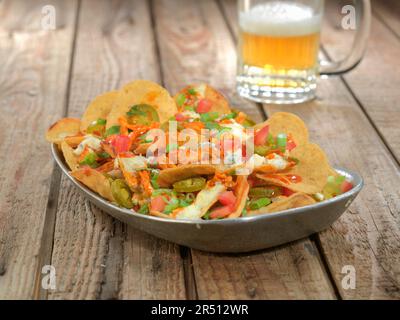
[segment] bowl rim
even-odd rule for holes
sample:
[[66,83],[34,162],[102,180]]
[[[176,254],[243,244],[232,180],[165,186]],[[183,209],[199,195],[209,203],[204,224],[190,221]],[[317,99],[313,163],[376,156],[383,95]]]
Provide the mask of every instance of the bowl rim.
[[357,172],[340,167],[335,166],[334,169],[338,172],[346,177],[355,184],[352,189],[340,195],[333,198],[302,207],[289,209],[281,211],[251,216],[241,217],[226,219],[211,220],[195,219],[171,219],[148,215],[141,214],[129,209],[119,207],[105,199],[78,181],[69,173],[70,171],[65,162],[57,145],[53,143],[51,146],[51,151],[54,159],[62,171],[73,184],[90,198],[96,202],[100,202],[103,207],[107,207],[113,210],[142,219],[167,223],[203,225],[208,224],[215,225],[228,225],[232,224],[256,222],[260,220],[269,219],[290,215],[297,213],[300,214],[307,211],[320,209],[345,199],[354,199],[356,195],[360,192],[364,184],[363,178]]

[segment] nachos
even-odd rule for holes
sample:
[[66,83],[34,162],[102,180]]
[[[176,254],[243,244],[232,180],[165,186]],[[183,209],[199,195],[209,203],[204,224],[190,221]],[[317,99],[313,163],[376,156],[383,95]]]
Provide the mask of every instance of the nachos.
[[58,121],[47,130],[46,138],[49,142],[57,144],[74,178],[112,203],[135,212],[171,219],[218,219],[233,218],[270,213],[308,205],[334,197],[351,189],[352,184],[333,170],[323,150],[317,145],[310,142],[307,128],[302,120],[294,114],[282,112],[275,113],[266,122],[255,124],[244,112],[233,109],[223,95],[207,84],[195,84],[187,86],[172,97],[166,89],[151,81],[136,80],[115,91],[108,92],[97,97],[90,103],[81,119],[65,118]]

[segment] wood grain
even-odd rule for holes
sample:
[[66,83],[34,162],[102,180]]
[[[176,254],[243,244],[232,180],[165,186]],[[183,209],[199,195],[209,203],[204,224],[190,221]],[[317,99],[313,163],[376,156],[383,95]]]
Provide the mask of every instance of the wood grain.
[[[59,274],[57,290],[50,293],[49,299],[113,299],[117,298],[156,299],[181,299],[185,297],[183,269],[178,246],[157,239],[114,220],[82,197],[67,180],[63,178],[59,197],[52,263]],[[71,84],[69,115],[80,116],[90,100],[100,93],[116,88],[133,79],[142,78],[160,81],[158,62],[156,58],[149,8],[146,2],[138,0],[128,1],[104,1],[84,0],[81,4]]]
[[[76,9],[76,2],[72,1],[63,4],[59,1],[38,1],[34,2],[16,1],[1,1],[0,6],[0,61],[0,107],[1,113],[0,124],[3,129],[0,134],[0,150],[2,157],[0,168],[0,299],[33,299],[36,276],[42,270],[38,259],[44,222],[53,164],[48,144],[44,139],[44,134],[48,126],[63,114],[67,85]],[[47,4],[64,8],[58,15],[65,24],[58,29],[50,31],[41,29],[42,7]]]
[[[399,105],[400,97],[400,93],[395,84],[400,84],[400,65],[398,61],[400,50],[400,43],[399,38],[388,29],[380,20],[373,16],[369,43],[364,58],[358,67],[353,71],[343,77],[356,98],[362,106],[384,139],[395,156],[400,162],[400,132],[399,128],[400,118],[400,109]],[[323,44],[326,51],[332,59],[337,60],[344,56],[350,49],[350,45],[354,32],[349,30],[342,30],[340,22],[342,17],[340,13],[341,6],[333,1],[328,1],[326,9],[326,16],[329,17],[324,25],[323,40]],[[349,3],[347,1],[341,1],[341,4]]]
[[387,0],[383,1],[379,0],[372,0],[372,8],[374,15],[378,17],[380,21],[381,21],[395,33],[400,38],[400,5],[399,1],[395,0]]
[[[400,234],[399,228],[400,214],[400,191],[398,187],[400,175],[398,166],[385,147],[368,120],[339,77],[319,81],[318,92],[319,100],[304,104],[288,106],[264,105],[268,114],[278,111],[294,112],[304,119],[310,130],[312,140],[320,144],[327,153],[333,165],[341,165],[361,173],[365,180],[364,189],[349,210],[328,230],[319,234],[317,239],[341,297],[348,299],[378,299],[387,298],[398,299],[400,292],[400,248],[399,244]],[[342,281],[345,275],[341,273],[345,265],[354,266],[356,271],[356,289],[343,290]],[[229,21],[233,24],[237,23],[236,19]],[[233,4],[227,0],[227,4]]]
[[[311,298],[334,298],[334,293],[325,274],[313,243],[308,239],[276,249],[243,255],[212,254],[193,250],[192,255],[194,275],[197,287],[198,299],[227,299],[296,298],[300,299]],[[222,16],[219,6],[213,1],[168,1],[154,1],[154,12],[164,75],[166,86],[173,92],[193,81],[206,81],[219,88],[229,95],[234,92],[236,56],[234,43]],[[241,100],[235,102],[246,112],[252,112],[259,122],[264,118],[255,105]]]

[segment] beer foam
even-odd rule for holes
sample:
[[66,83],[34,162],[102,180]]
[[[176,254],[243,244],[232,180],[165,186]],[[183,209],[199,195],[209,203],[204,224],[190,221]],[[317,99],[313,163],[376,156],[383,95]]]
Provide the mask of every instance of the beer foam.
[[306,35],[319,32],[321,20],[321,14],[315,14],[312,8],[303,4],[283,1],[272,1],[257,5],[245,12],[241,12],[239,18],[239,23],[242,30],[246,32],[259,35],[274,36],[297,36]]

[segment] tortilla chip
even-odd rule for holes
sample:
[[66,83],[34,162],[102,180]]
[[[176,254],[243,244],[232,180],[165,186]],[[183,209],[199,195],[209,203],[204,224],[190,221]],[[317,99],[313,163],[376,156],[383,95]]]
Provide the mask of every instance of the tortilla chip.
[[210,175],[215,173],[216,167],[212,165],[200,164],[190,164],[186,165],[182,165],[177,167],[161,170],[157,180],[157,183],[162,187],[168,187],[176,182],[196,176],[203,175]]
[[[296,192],[302,192],[308,194],[314,194],[321,191],[325,185],[328,177],[332,173],[332,169],[330,166],[326,155],[318,145],[311,143],[299,146],[292,150],[291,155],[299,160],[299,163],[284,173],[266,174],[256,174],[256,177],[265,181],[273,185],[282,186]],[[287,178],[291,176],[300,176],[301,181],[295,183]]]
[[284,133],[287,135],[291,135],[293,139],[297,146],[302,145],[308,143],[309,136],[307,127],[303,121],[297,116],[291,113],[283,112],[277,112],[272,115],[269,119],[262,123],[256,125],[253,129],[257,130],[265,126],[265,125],[269,125],[269,132],[275,137],[280,133]]
[[114,106],[108,115],[106,127],[107,129],[115,125],[119,125],[118,119],[125,116],[133,105],[142,104],[148,104],[155,108],[158,114],[161,123],[167,121],[178,112],[177,110],[175,102],[166,89],[153,82],[145,80],[137,80],[125,85],[119,92],[115,100]]
[[80,130],[80,125],[81,121],[79,119],[71,118],[64,118],[57,121],[57,122],[50,126],[46,133],[46,140],[50,142],[60,144],[65,137],[71,136],[75,136],[79,134]]
[[248,194],[249,190],[249,184],[247,180],[247,176],[243,175],[237,177],[236,187],[235,185],[234,193],[236,197],[235,210],[227,217],[230,218],[235,218],[240,217],[241,214],[246,204]]
[[158,211],[150,211],[150,215],[154,216],[168,219],[172,219],[173,217],[170,215],[163,213],[162,213]]
[[216,184],[212,187],[208,186],[206,188],[201,190],[197,195],[195,200],[192,204],[188,206],[183,208],[177,212],[172,212],[176,219],[199,219],[207,213],[207,212],[218,200],[219,195],[227,189],[223,184]]
[[81,132],[85,132],[90,124],[99,119],[103,119],[106,120],[110,112],[119,93],[118,91],[111,91],[96,97],[88,106],[81,120],[81,124],[80,128]]
[[290,196],[284,199],[274,202],[267,206],[257,210],[249,211],[248,214],[249,216],[262,214],[275,212],[306,206],[312,204],[316,202],[312,197],[306,194],[302,193],[295,193]]
[[175,101],[179,94],[187,92],[187,90],[192,88],[201,95],[202,98],[206,98],[212,102],[212,106],[210,112],[217,112],[222,115],[223,114],[228,114],[232,112],[232,111],[226,98],[218,91],[205,83],[199,84],[193,84],[188,86],[184,88],[174,96]]
[[61,150],[63,154],[65,161],[68,165],[71,170],[73,171],[79,168],[78,160],[78,157],[73,153],[73,149],[66,141],[62,141],[61,144]]
[[64,140],[67,144],[73,148],[77,147],[85,138],[85,136],[83,135],[79,135],[75,136],[69,136],[64,139]]
[[152,145],[151,141],[150,143],[142,143],[137,146],[134,150],[134,153],[137,154],[146,155],[147,151],[147,149]]
[[114,201],[111,190],[111,186],[109,180],[101,173],[89,167],[85,167],[80,169],[72,171],[71,175],[90,189],[110,201]]

